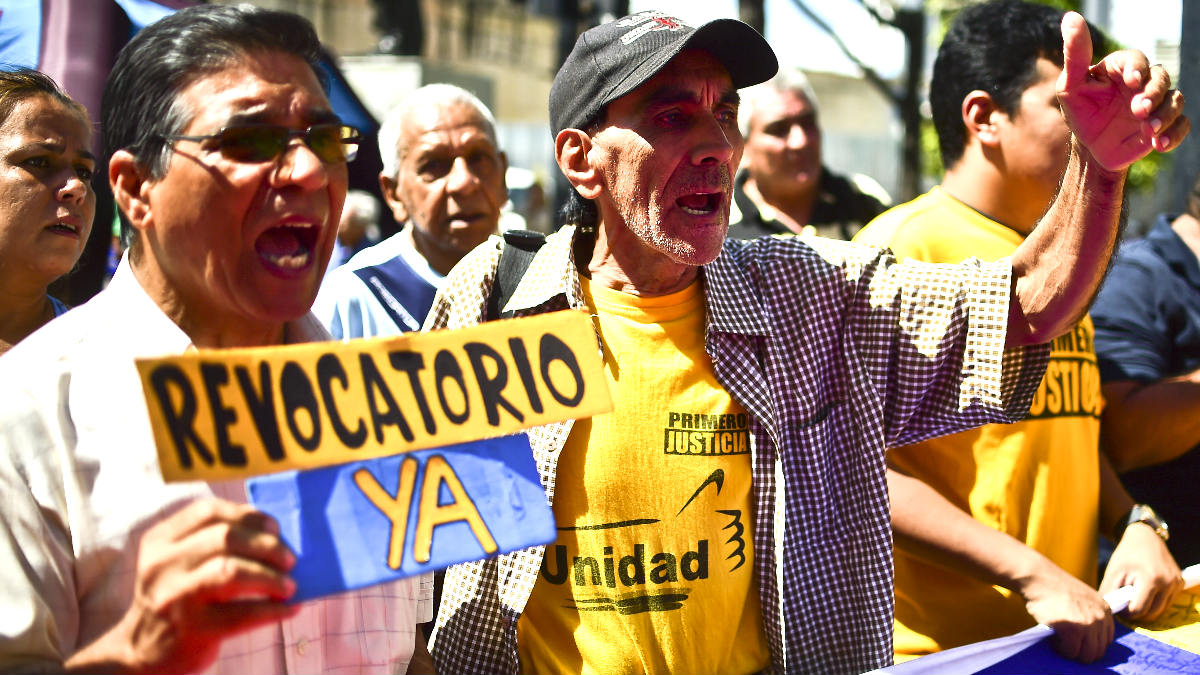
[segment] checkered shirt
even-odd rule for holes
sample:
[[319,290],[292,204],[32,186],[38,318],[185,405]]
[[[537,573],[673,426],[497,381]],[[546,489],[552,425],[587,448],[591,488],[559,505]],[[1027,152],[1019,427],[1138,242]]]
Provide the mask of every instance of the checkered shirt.
[[[773,673],[856,674],[890,664],[893,605],[892,553],[884,449],[993,422],[1022,419],[1045,369],[1047,348],[1004,349],[1012,273],[1008,264],[970,260],[958,265],[897,262],[890,252],[823,238],[769,238],[726,242],[719,258],[702,269],[706,306],[706,347],[721,385],[749,412],[755,512],[755,564]],[[540,572],[544,546],[449,568],[430,649],[440,672],[518,673],[517,623]],[[569,227],[547,238],[506,307],[520,316],[584,306],[571,253],[575,230]],[[425,329],[458,328],[481,322],[503,242],[496,236],[457,265],[435,301]],[[573,425],[564,421],[528,431],[547,499],[553,503],[557,460]]]

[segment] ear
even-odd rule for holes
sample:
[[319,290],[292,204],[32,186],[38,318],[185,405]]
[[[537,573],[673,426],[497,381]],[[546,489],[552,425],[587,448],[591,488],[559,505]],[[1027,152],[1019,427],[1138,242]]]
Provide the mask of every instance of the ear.
[[398,181],[382,173],[379,176],[380,185],[382,194],[393,216],[397,223],[403,226],[409,220],[409,212],[401,200],[398,193]]
[[603,186],[600,173],[592,166],[589,156],[593,146],[591,137],[584,131],[577,129],[563,129],[556,137],[555,150],[556,160],[562,173],[581,196],[592,201],[600,196]]
[[999,144],[1000,136],[997,116],[1003,114],[996,105],[989,93],[981,90],[973,90],[965,96],[962,103],[962,119],[969,139],[975,137],[982,145],[991,147]]
[[118,150],[110,157],[108,168],[110,186],[116,203],[139,234],[151,226],[152,219],[149,192],[154,183],[135,159],[132,154],[125,150]]

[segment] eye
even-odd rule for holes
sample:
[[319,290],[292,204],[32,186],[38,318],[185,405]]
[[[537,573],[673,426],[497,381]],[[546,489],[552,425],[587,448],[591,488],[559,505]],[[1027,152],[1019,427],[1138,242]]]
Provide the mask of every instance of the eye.
[[76,167],[76,174],[83,182],[89,182],[92,178],[94,174],[93,169],[90,167],[81,165]]
[[657,118],[660,123],[670,126],[677,126],[683,124],[685,121],[685,116],[681,111],[675,110],[668,110],[658,115]]
[[50,167],[50,161],[48,157],[44,156],[34,156],[21,161],[20,165],[27,168],[34,169],[42,169]]
[[443,158],[429,158],[418,163],[417,168],[418,174],[423,178],[430,181],[435,180],[444,176],[448,173],[451,165],[450,160]]

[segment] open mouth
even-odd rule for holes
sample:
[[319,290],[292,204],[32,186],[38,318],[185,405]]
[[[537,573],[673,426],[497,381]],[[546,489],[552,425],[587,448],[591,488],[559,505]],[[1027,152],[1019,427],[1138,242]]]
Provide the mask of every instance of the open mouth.
[[318,225],[305,221],[289,221],[268,229],[255,240],[255,248],[260,258],[271,266],[282,271],[292,271],[305,269],[312,263],[320,231]]
[[710,192],[708,193],[698,193],[685,195],[677,199],[676,203],[679,208],[686,213],[699,216],[710,215],[716,213],[720,205],[721,192]]
[[72,237],[77,239],[81,236],[80,229],[78,226],[63,222],[57,222],[45,228],[49,232],[62,236]]

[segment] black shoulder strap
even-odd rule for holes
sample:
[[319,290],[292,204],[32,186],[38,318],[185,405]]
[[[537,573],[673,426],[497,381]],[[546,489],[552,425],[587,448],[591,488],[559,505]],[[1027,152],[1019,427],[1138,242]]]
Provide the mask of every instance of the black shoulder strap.
[[545,234],[527,230],[510,230],[503,233],[505,241],[487,304],[486,321],[492,321],[498,319],[512,317],[512,312],[501,312],[502,308],[507,304],[538,251],[545,242]]

